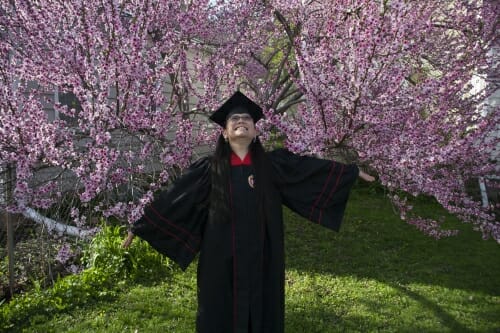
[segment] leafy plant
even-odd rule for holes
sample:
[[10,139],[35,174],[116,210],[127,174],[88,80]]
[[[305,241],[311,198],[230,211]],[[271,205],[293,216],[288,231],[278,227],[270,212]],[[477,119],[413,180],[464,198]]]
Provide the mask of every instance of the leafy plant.
[[27,321],[31,324],[43,321],[48,317],[56,313],[69,310],[87,303],[109,299],[113,299],[119,291],[123,291],[133,281],[138,282],[153,281],[168,277],[173,269],[170,261],[155,251],[145,241],[136,241],[127,250],[121,247],[124,231],[124,227],[104,225],[85,250],[82,259],[85,268],[80,274],[67,276],[57,280],[51,288],[45,289],[39,287],[20,295],[0,308],[0,330],[11,330],[14,326]]

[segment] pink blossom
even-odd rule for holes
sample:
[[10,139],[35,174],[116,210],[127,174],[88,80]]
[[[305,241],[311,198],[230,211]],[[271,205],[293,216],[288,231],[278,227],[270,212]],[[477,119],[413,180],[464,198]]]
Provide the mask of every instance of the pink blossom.
[[[184,167],[199,156],[201,148],[213,144],[219,130],[207,123],[207,116],[238,87],[263,107],[266,118],[258,124],[267,145],[281,142],[292,151],[357,163],[369,168],[392,193],[401,191],[414,195],[432,195],[445,209],[479,229],[485,237],[500,239],[499,225],[489,208],[484,208],[466,191],[466,182],[488,175],[499,175],[498,163],[492,159],[492,152],[499,147],[499,138],[490,134],[498,129],[500,111],[487,103],[495,85],[486,85],[484,89],[472,89],[471,83],[479,74],[488,80],[499,59],[487,54],[499,37],[496,28],[500,11],[498,1],[456,1],[452,7],[445,1],[401,1],[338,0],[305,2],[297,0],[245,1],[190,1],[188,6],[176,1],[128,2],[38,1],[36,6],[26,0],[0,3],[0,166],[13,168],[16,177],[12,201],[4,205],[14,211],[26,206],[49,208],[67,195],[78,195],[70,215],[79,225],[90,221],[89,211],[132,221],[140,217],[155,191],[160,190],[171,178],[173,170]],[[411,208],[403,199],[391,197],[401,217],[429,234],[440,235],[438,223],[412,216]],[[53,178],[38,181],[41,170],[52,170]],[[57,111],[60,119],[50,120],[45,111],[48,107]],[[64,96],[75,96],[73,102],[63,106]],[[65,188],[63,178],[73,180],[71,189]],[[57,88],[59,99],[47,93]]]

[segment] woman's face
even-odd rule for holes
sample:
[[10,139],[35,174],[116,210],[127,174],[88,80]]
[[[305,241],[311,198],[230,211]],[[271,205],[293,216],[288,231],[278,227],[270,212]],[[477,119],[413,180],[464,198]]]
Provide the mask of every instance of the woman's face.
[[253,119],[248,113],[237,113],[239,114],[234,114],[228,117],[226,122],[226,126],[223,132],[224,137],[230,141],[239,140],[248,140],[248,144],[254,139],[257,133]]

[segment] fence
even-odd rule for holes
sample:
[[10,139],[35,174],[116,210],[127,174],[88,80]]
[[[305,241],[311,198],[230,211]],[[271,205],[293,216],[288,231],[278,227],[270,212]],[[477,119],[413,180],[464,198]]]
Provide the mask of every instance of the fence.
[[13,295],[27,289],[35,283],[40,283],[44,286],[49,284],[56,279],[57,275],[62,272],[58,271],[57,264],[54,259],[59,242],[35,223],[17,215],[3,213],[2,218],[0,232],[0,283],[1,287],[0,292],[0,303],[9,298]]

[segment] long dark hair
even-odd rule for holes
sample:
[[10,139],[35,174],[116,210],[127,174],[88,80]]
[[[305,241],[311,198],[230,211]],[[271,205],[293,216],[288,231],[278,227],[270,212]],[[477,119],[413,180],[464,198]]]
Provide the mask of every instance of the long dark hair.
[[[216,149],[211,162],[211,182],[210,205],[210,221],[214,223],[231,221],[230,202],[230,159],[232,150],[228,142],[226,142],[222,134],[218,138],[216,145]],[[255,172],[255,185],[257,197],[257,203],[259,212],[259,216],[262,222],[267,223],[269,211],[266,207],[266,203],[270,200],[272,182],[270,174],[271,170],[271,165],[264,148],[258,137],[249,146],[252,162]]]

